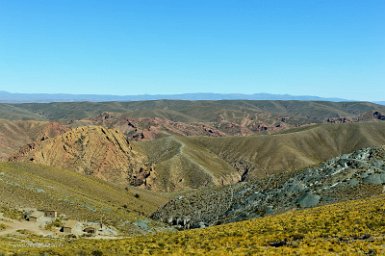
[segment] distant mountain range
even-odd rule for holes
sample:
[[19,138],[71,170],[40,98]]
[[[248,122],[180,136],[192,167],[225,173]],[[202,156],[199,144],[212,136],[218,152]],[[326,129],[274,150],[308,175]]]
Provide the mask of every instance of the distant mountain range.
[[[128,95],[124,96],[112,95],[78,94],[37,94],[15,93],[11,93],[4,91],[0,91],[0,102],[5,103],[35,103],[39,102],[43,103],[50,102],[75,102],[86,101],[95,102],[118,101],[134,101],[157,100],[165,99],[166,100],[291,100],[314,101],[334,101],[332,102],[348,101],[347,99],[337,98],[326,98],[315,96],[296,96],[285,94],[270,94],[266,93],[246,94],[230,94],[208,93],[195,93],[173,94],[136,95]],[[385,102],[381,103],[385,105]]]

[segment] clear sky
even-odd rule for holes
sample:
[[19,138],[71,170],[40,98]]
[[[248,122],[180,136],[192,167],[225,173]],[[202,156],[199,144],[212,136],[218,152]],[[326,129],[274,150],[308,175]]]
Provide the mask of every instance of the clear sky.
[[385,100],[385,0],[232,0],[46,0],[0,0],[0,89],[13,92],[82,93],[129,95],[134,94],[162,94],[196,92],[241,93],[277,93],[281,94],[330,96],[361,100]]

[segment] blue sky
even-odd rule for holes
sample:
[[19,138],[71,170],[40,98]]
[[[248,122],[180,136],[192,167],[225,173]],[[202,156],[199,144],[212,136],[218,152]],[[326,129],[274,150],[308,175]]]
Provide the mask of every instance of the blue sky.
[[277,93],[281,94],[329,96],[361,100],[385,100],[385,0],[354,1],[350,0],[252,0],[217,1],[213,0],[113,0],[107,1],[103,0],[0,0],[0,89],[13,92],[84,93],[129,95],[134,94],[162,94],[196,92],[241,93]]

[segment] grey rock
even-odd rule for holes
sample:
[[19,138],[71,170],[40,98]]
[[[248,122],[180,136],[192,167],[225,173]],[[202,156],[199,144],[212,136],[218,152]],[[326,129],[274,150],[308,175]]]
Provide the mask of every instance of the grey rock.
[[[219,188],[209,188],[188,194],[170,201],[153,214],[152,218],[159,220],[165,220],[172,225],[184,228],[196,228],[253,218],[285,211],[291,209],[313,207],[321,204],[335,202],[339,200],[345,200],[349,193],[354,194],[362,183],[373,185],[385,184],[385,148],[365,148],[329,160],[316,167],[309,168],[293,173],[283,173],[260,180],[249,181]],[[383,191],[377,187],[378,193]],[[185,216],[189,216],[188,221]]]

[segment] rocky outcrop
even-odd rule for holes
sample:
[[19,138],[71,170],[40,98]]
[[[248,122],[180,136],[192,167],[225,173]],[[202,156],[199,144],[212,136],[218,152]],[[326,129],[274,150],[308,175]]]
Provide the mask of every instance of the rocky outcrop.
[[381,113],[377,111],[373,113],[373,117],[376,119],[380,120],[385,121],[385,115],[381,114]]
[[309,168],[293,174],[280,174],[261,180],[246,182],[222,188],[204,190],[175,198],[152,215],[154,219],[161,220],[180,228],[190,228],[213,225],[225,222],[232,222],[286,211],[291,209],[312,207],[322,204],[332,203],[338,201],[357,198],[382,193],[385,182],[385,150],[383,146],[378,148],[366,148],[331,159],[317,167]]
[[94,176],[107,181],[122,184],[128,184],[137,186],[150,187],[156,178],[155,171],[152,167],[148,165],[146,157],[136,151],[122,133],[114,129],[109,129],[98,126],[88,126],[73,129],[59,136],[52,138],[48,138],[27,146],[21,152],[12,158],[16,161],[30,161],[41,164],[71,169],[84,174]]
[[343,117],[335,117],[333,118],[329,118],[327,119],[327,123],[351,123],[355,121],[357,122],[359,120],[352,120],[351,118]]
[[126,135],[127,139],[135,141],[151,140],[170,135],[191,136],[198,136],[203,135],[205,136],[216,137],[224,136],[227,135],[208,123],[202,123],[198,122],[194,123],[180,122],[174,121],[164,118],[154,117],[156,118],[129,118],[122,114],[105,112],[90,120],[94,124],[112,128],[118,129]]

